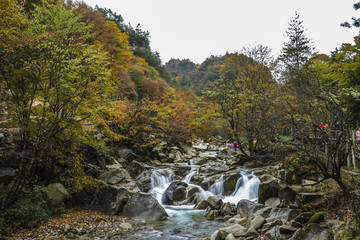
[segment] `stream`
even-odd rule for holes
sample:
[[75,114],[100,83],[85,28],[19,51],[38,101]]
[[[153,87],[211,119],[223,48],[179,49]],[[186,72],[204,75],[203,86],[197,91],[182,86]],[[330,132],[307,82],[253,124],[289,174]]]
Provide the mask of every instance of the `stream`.
[[[205,237],[210,237],[212,233],[220,228],[228,226],[227,222],[214,221],[210,221],[204,216],[205,210],[194,210],[194,205],[164,205],[162,202],[162,195],[170,184],[175,180],[175,176],[171,169],[155,169],[151,176],[151,191],[159,202],[165,209],[169,216],[168,220],[156,222],[150,222],[148,228],[135,231],[125,239],[130,240],[138,240],[142,239],[151,240],[199,240]],[[200,193],[201,199],[205,200],[210,196],[217,196],[221,197],[224,203],[229,202],[236,205],[239,200],[246,199],[257,202],[258,198],[258,188],[261,181],[251,171],[239,168],[238,170],[241,176],[237,181],[235,189],[228,197],[223,195],[224,191],[223,176],[218,179],[206,190],[197,185],[191,184],[191,179],[199,170],[199,166],[192,165],[191,159],[188,164],[192,167],[192,171],[181,180],[191,186],[197,187]]]

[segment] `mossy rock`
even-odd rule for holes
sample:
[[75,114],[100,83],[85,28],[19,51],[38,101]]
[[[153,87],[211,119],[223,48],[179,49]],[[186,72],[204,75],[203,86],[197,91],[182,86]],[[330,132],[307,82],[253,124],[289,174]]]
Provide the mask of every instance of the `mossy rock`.
[[309,220],[308,223],[318,223],[324,220],[325,218],[325,216],[323,212],[317,212],[319,213],[315,213]]

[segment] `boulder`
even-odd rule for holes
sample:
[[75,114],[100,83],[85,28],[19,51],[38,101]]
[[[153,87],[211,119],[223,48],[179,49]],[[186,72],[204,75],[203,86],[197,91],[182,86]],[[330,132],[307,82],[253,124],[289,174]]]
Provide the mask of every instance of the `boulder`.
[[126,169],[132,178],[136,178],[136,176],[137,176],[143,172],[148,168],[151,168],[147,165],[136,161],[132,161],[128,166]]
[[186,188],[188,185],[187,183],[180,181],[173,181],[165,191],[162,197],[162,203],[167,205],[171,205],[175,202],[173,201],[181,201],[185,199],[186,197]]
[[202,210],[206,209],[210,206],[211,208],[211,205],[208,201],[204,200],[202,200],[198,202],[194,207],[194,209]]
[[238,173],[234,173],[228,176],[224,179],[224,195],[229,195],[234,192],[238,180],[241,176],[242,175]]
[[223,204],[222,205],[220,209],[220,215],[224,216],[228,215],[232,216],[235,212],[234,207],[228,202],[227,202]]
[[107,171],[101,174],[99,174],[101,175],[97,178],[103,181],[107,184],[111,184],[112,185],[117,184],[124,180],[126,177],[126,170],[122,169],[113,169],[108,171]]
[[243,218],[239,215],[235,215],[235,216],[231,218],[226,222],[230,223],[234,223],[239,224],[243,226],[246,226],[247,220],[247,218]]
[[277,180],[269,180],[265,182],[264,182],[259,185],[258,195],[258,202],[262,204],[264,204],[267,199],[273,197],[278,197],[278,193],[280,189],[280,188],[279,184]]
[[117,152],[118,157],[119,157],[125,160],[129,163],[135,160],[142,161],[143,159],[138,155],[137,155],[130,149],[124,148],[126,149],[122,149]]
[[279,227],[280,234],[292,234],[296,232],[299,229],[288,225],[283,225]]
[[129,199],[124,207],[122,214],[124,217],[128,217],[137,219],[150,220],[158,221],[159,220],[163,220],[167,219],[168,216],[165,210],[159,203],[152,194],[138,192],[140,193],[136,193]]
[[216,196],[212,196],[208,197],[207,201],[208,201],[213,209],[220,209],[223,203],[222,199],[220,197]]
[[317,213],[316,213],[312,216],[311,217],[308,221],[307,223],[309,224],[312,223],[318,223],[324,220],[325,218],[325,216],[323,212],[319,212]]
[[274,207],[274,208],[279,206],[280,204],[280,199],[275,197],[274,197],[267,199],[265,202],[265,206],[267,206]]
[[52,183],[54,184],[50,184],[46,187],[48,188],[47,196],[50,201],[51,205],[54,206],[61,204],[67,199],[71,196],[70,195],[66,188],[60,183]]
[[261,216],[258,216],[254,217],[251,221],[249,229],[257,230],[263,226],[266,222],[265,218],[264,218]]
[[200,191],[198,187],[196,186],[188,186],[187,190],[187,194],[188,198],[192,198],[190,197],[192,196],[196,193],[199,193]]
[[139,188],[142,192],[149,192],[151,189],[151,181],[150,174],[146,171],[144,171],[135,178],[136,183]]
[[284,201],[283,200],[291,202],[295,201],[296,193],[294,190],[289,187],[284,187],[286,188],[280,189],[278,193],[280,201]]
[[279,228],[278,226],[275,226],[265,233],[265,237],[270,240],[278,240],[283,239],[280,233]]
[[298,222],[302,224],[306,224],[313,215],[313,213],[309,212],[304,212],[302,213],[295,218],[294,217],[294,221]]
[[323,240],[328,239],[327,236],[327,229],[322,228],[322,227],[317,224],[315,224],[313,223],[308,225],[304,228],[298,229],[290,239],[291,240],[301,240],[305,239],[318,240]]
[[[223,233],[221,235],[226,237],[227,236],[230,234],[234,235],[232,236],[237,236],[242,235],[246,233],[246,228],[238,224],[234,224],[227,227],[220,229],[219,231]],[[220,238],[223,239],[225,238]]]
[[272,208],[272,209],[267,220],[268,221],[273,221],[278,219],[282,221],[284,223],[288,221],[290,221],[295,218],[299,215],[299,210],[294,209],[278,208]]
[[306,205],[310,205],[319,203],[323,200],[324,196],[323,194],[307,193],[298,193],[296,196],[296,202],[298,206],[302,207]]
[[244,200],[240,200],[237,204],[237,213],[242,217],[246,217],[253,216],[256,211],[266,208],[264,205],[252,202],[253,201],[242,199]]
[[101,187],[99,191],[95,193],[95,199],[92,204],[92,209],[103,212],[104,213],[112,215],[118,215],[123,209],[129,199],[131,198],[132,194],[131,192],[124,188],[111,185],[106,185],[108,186]]

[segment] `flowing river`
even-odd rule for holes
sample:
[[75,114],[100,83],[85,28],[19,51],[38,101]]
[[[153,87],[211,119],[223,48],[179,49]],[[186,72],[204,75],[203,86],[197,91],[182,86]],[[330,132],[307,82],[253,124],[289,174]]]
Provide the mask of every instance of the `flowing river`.
[[[162,202],[162,196],[167,188],[175,178],[173,172],[169,169],[158,169],[153,171],[151,178],[151,182],[152,192],[156,198],[163,206],[168,214],[170,219],[163,221],[150,223],[148,228],[134,232],[125,239],[130,240],[138,240],[142,239],[151,240],[199,240],[205,237],[210,237],[212,233],[221,228],[227,226],[227,222],[213,221],[208,221],[204,215],[205,210],[194,210],[194,205],[180,205],[176,206],[170,205],[164,205]],[[190,186],[197,187],[200,193],[201,199],[205,200],[210,196],[216,195],[222,198],[223,202],[229,202],[235,204],[242,199],[246,199],[257,202],[258,198],[258,189],[260,181],[250,170],[238,169],[241,176],[237,181],[234,192],[228,196],[223,195],[224,191],[223,176],[218,179],[206,190],[197,185],[191,184],[191,178],[198,173],[199,167],[191,165],[193,170],[182,180]]]

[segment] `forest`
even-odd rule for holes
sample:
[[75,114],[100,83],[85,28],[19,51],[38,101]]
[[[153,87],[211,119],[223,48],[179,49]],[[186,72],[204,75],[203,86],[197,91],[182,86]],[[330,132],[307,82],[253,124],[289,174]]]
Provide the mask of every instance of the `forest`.
[[[93,8],[80,1],[40,0],[0,0],[0,239],[58,239],[52,238],[23,237],[43,223],[78,209],[94,209],[83,205],[80,200],[102,191],[105,183],[97,178],[111,165],[120,164],[135,179],[129,167],[133,163],[122,155],[125,148],[144,166],[159,162],[162,166],[176,162],[175,157],[164,158],[153,149],[177,149],[183,156],[192,144],[200,139],[209,142],[222,141],[226,144],[236,143],[233,168],[243,166],[254,168],[279,165],[288,174],[308,180],[301,184],[325,194],[327,203],[320,206],[317,212],[326,212],[341,221],[341,225],[324,239],[360,239],[360,170],[360,35],[354,36],[353,43],[344,43],[329,55],[316,52],[313,43],[306,35],[306,28],[297,12],[289,21],[286,36],[288,40],[284,45],[280,56],[274,56],[269,47],[260,44],[244,47],[239,46],[239,51],[217,56],[210,56],[200,65],[188,59],[173,59],[163,64],[159,54],[150,48],[150,33],[138,25],[134,27],[127,23],[120,14],[109,9],[97,7]],[[68,194],[65,200],[51,196],[51,186],[59,183]],[[360,27],[359,19],[353,18],[349,22],[339,23],[344,27]],[[142,184],[136,176],[136,185],[144,192]],[[260,234],[250,239],[269,239]],[[354,3],[354,9],[360,8],[360,3]],[[119,155],[129,162],[121,162]],[[71,239],[70,234],[62,239]]]

